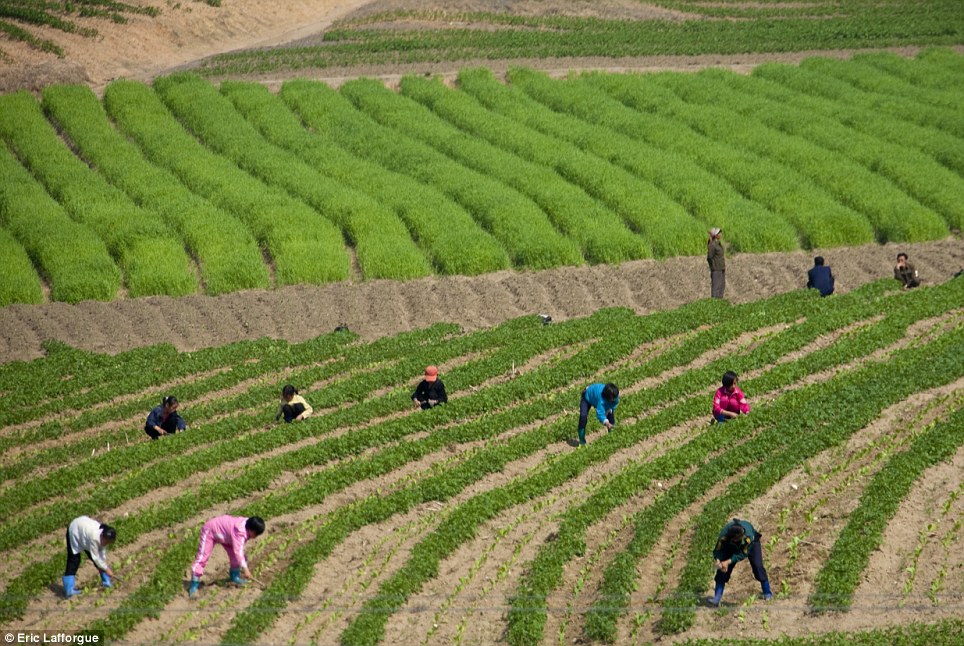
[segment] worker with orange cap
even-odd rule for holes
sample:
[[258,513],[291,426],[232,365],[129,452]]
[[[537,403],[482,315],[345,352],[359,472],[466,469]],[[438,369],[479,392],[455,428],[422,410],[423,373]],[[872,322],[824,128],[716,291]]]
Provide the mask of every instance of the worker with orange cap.
[[413,405],[422,409],[427,410],[447,401],[447,396],[443,382],[438,377],[438,367],[430,365],[426,367],[423,380],[418,385],[412,396]]

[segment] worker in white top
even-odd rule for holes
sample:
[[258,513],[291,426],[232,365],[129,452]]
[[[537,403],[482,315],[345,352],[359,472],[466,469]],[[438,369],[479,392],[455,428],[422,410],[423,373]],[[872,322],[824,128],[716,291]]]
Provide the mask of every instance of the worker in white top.
[[72,521],[68,527],[66,536],[67,548],[67,556],[65,573],[63,577],[63,582],[66,599],[83,592],[75,587],[76,576],[81,560],[81,552],[85,552],[100,572],[101,581],[104,587],[111,587],[111,578],[114,574],[106,561],[107,547],[115,542],[116,536],[116,530],[108,525],[104,524],[87,516],[80,516]]

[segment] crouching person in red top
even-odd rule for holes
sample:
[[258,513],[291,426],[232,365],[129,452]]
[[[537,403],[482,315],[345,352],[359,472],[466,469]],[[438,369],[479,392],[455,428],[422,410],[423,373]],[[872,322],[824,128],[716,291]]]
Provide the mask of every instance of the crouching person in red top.
[[215,544],[221,544],[228,553],[230,564],[230,578],[233,583],[243,585],[251,578],[245,555],[245,545],[247,541],[261,535],[265,529],[265,522],[259,517],[255,516],[247,518],[222,515],[207,521],[202,527],[196,559],[192,567],[192,578],[189,590],[189,597],[194,598],[197,593],[204,570]]
[[750,407],[743,392],[737,386],[738,378],[735,372],[727,371],[722,378],[722,387],[717,390],[713,400],[712,415],[717,422],[722,423],[749,413]]

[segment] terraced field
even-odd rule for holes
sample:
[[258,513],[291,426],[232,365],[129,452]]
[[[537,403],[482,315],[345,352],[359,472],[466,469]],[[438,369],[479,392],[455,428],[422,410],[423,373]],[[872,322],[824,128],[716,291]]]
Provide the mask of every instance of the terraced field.
[[376,80],[354,79],[335,90],[320,82],[291,79],[275,94],[256,82],[226,81],[217,86],[189,73],[160,77],[152,85],[119,79],[108,86],[101,100],[86,86],[50,86],[39,101],[25,92],[0,96],[0,222],[5,253],[0,281],[0,304],[95,300],[156,295],[224,294],[247,289],[379,279],[409,280],[432,275],[479,275],[512,268],[530,270],[701,255],[709,227],[723,226],[733,252],[764,253],[942,240],[964,229],[964,125],[960,113],[963,56],[950,50],[927,50],[910,60],[882,52],[843,61],[814,57],[798,65],[760,65],[750,77],[713,69],[697,74],[587,75],[561,81],[524,68],[511,71],[505,84],[484,68],[463,69],[455,88],[418,76],[406,76],[396,93]]
[[[367,343],[344,331],[295,345],[262,339],[183,354],[163,345],[110,357],[53,345],[45,359],[1,366],[0,461],[4,484],[0,507],[13,522],[0,528],[3,627],[102,631],[117,643],[570,643],[583,640],[623,643],[699,637],[732,644],[737,637],[801,639],[843,630],[857,643],[904,638],[906,643],[951,643],[962,635],[962,453],[964,413],[964,280],[905,292],[887,279],[827,300],[802,290],[740,305],[708,300],[642,317],[618,308],[548,326],[530,316],[471,333],[447,324]],[[248,546],[256,583],[237,588],[226,582],[225,554],[215,552],[198,602],[186,599],[187,572],[203,520],[221,512],[264,516],[269,531]],[[719,611],[700,606],[713,580],[711,550],[719,527],[736,514],[759,526],[776,599],[763,604],[748,571],[737,571]],[[119,530],[110,560],[122,581],[110,591],[97,590],[94,569],[84,565],[79,578],[88,593],[65,602],[59,589],[65,520],[90,511]],[[608,435],[591,428],[588,447],[573,448],[579,391],[593,380],[615,381],[623,389],[616,430]],[[709,425],[709,400],[723,370],[736,370],[753,406],[750,416],[722,426]],[[150,443],[140,430],[146,410],[173,392],[191,426],[185,433]],[[449,405],[425,412],[410,409],[413,378],[426,363],[437,363],[451,396]],[[302,424],[272,424],[275,402],[282,383],[296,383],[317,412]]]

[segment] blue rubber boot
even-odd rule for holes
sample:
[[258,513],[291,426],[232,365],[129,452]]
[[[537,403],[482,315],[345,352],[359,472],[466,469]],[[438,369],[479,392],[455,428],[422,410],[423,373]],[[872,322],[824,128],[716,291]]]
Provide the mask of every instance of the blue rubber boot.
[[247,580],[241,578],[241,572],[240,568],[231,568],[230,571],[230,578],[231,582],[239,585],[243,585],[247,583]]
[[710,599],[710,603],[712,606],[719,607],[721,603],[722,596],[724,591],[725,585],[724,583],[717,582],[716,584],[714,596]]
[[192,577],[191,583],[188,592],[189,598],[194,598],[198,592],[200,581],[199,577]]
[[75,589],[75,575],[70,575],[68,576],[63,576],[62,578],[65,594],[65,598],[69,598],[81,594],[82,591]]
[[768,601],[772,599],[772,594],[769,581],[765,581],[761,584],[763,596],[764,600]]
[[585,434],[586,433],[585,429],[578,429],[579,444],[582,446],[586,445],[586,441]]
[[111,588],[112,584],[110,576],[105,572],[100,572],[100,576],[101,582],[103,587],[107,588]]

